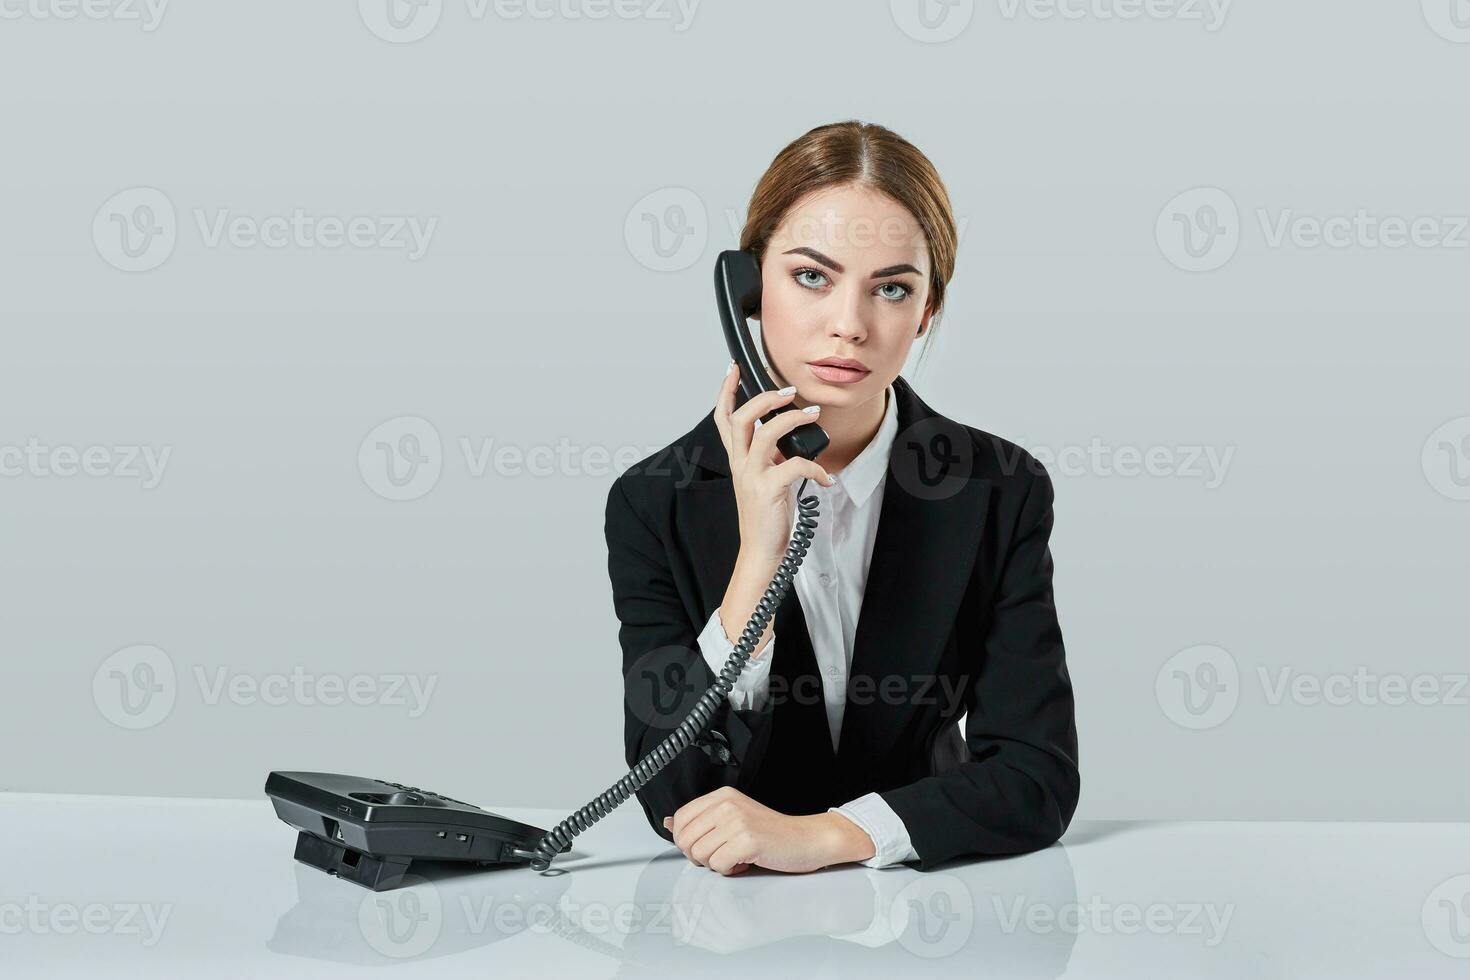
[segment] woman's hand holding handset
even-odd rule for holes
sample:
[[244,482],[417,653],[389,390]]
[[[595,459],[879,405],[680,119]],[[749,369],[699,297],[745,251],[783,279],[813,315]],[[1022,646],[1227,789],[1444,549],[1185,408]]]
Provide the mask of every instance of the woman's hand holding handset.
[[[796,427],[813,421],[819,415],[820,405],[783,413],[756,428],[755,422],[769,412],[791,402],[795,388],[759,393],[736,410],[734,406],[739,372],[731,360],[721,386],[713,416],[728,455],[739,517],[740,548],[732,577],[719,612],[727,637],[736,643],[785,555],[796,516],[789,487],[805,477],[830,488],[836,481],[818,463],[800,457],[786,459],[777,447],[777,440]],[[770,620],[752,657],[765,650],[775,618]]]

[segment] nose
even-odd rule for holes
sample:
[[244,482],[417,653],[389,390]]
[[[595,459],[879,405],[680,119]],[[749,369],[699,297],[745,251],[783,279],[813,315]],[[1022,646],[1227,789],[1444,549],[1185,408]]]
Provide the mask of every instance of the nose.
[[848,295],[839,301],[828,326],[828,333],[830,337],[850,343],[860,343],[866,338],[867,330],[862,308],[862,296],[860,291],[850,290],[858,295]]

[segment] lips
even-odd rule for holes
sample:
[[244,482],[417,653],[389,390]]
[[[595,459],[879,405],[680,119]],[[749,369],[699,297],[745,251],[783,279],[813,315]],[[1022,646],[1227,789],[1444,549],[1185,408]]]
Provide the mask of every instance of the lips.
[[861,362],[848,358],[825,358],[818,361],[808,362],[809,369],[815,377],[824,382],[835,384],[850,384],[864,379],[870,372]]

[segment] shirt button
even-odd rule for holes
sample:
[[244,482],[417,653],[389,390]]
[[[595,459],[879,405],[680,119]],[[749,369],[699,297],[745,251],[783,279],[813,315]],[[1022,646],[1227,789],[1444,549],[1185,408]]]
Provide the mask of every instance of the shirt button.
[[827,673],[831,676],[837,676],[840,672],[838,668],[834,665],[827,668]]
[[832,580],[831,574],[826,573],[822,573],[819,577],[820,582],[824,585],[830,585]]

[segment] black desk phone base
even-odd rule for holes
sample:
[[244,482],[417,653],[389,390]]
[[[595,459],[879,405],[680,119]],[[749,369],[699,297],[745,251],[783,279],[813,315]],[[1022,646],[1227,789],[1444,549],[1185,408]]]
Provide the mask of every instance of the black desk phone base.
[[[323,773],[271,772],[265,787],[281,819],[298,829],[297,860],[378,891],[398,886],[413,860],[442,860],[481,863],[529,862],[534,871],[547,871],[555,855],[569,850],[573,838],[619,806],[700,736],[744,669],[755,646],[790,587],[816,532],[818,497],[802,495],[808,480],[803,479],[797,491],[797,517],[791,540],[780,565],[720,673],[680,725],[615,784],[547,832],[434,793],[372,779]],[[739,367],[737,406],[764,392],[776,390],[751,337],[746,317],[758,315],[761,292],[760,264],[752,253],[732,250],[720,253],[715,270],[717,306],[730,355]],[[814,459],[830,444],[827,434],[813,422],[797,426],[776,440],[783,457]],[[795,407],[790,404],[765,414],[764,423]]]
[[397,887],[413,861],[441,861],[487,865],[529,861],[545,831],[442,795],[393,782],[339,774],[279,771],[270,773],[265,788],[279,818],[299,831],[295,854],[298,861],[377,891]]

